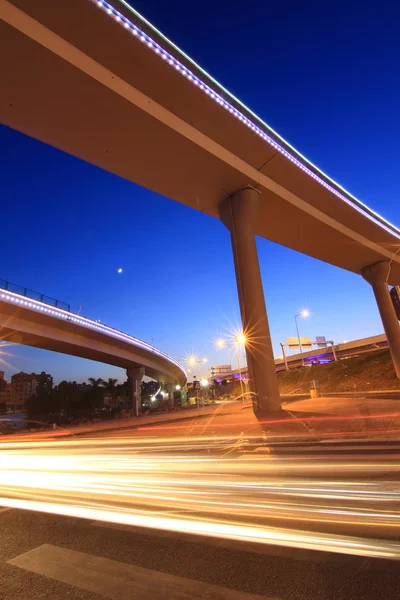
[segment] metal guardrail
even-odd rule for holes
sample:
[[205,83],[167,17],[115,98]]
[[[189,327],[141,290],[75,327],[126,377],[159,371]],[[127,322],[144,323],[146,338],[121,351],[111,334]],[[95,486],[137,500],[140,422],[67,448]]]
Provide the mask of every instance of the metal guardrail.
[[49,305],[55,307],[71,312],[70,305],[59,300],[40,293],[30,289],[13,283],[2,279],[0,279],[0,288],[20,295]]

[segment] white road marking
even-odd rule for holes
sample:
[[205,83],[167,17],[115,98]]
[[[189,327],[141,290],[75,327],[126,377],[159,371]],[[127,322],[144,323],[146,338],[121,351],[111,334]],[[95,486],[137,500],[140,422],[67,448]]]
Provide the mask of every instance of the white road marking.
[[201,582],[108,559],[47,544],[44,544],[9,561],[9,564],[103,596],[115,600],[180,600],[245,600],[279,600],[275,598],[250,594],[208,584]]

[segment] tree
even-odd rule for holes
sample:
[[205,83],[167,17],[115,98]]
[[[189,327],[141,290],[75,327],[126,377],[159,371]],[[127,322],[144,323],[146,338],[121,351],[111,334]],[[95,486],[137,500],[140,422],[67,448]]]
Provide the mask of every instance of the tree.
[[115,404],[115,400],[118,380],[115,378],[110,378],[106,381],[102,380],[101,384],[105,389],[108,393],[112,400],[113,405]]
[[117,398],[122,398],[123,405],[126,406],[127,404],[127,400],[129,397],[129,391],[128,380],[126,380],[121,385],[121,383],[116,386],[116,390],[115,394]]
[[99,378],[91,378],[87,378],[90,383],[89,390],[87,396],[91,409],[100,408],[102,404],[102,387],[104,383],[103,379]]
[[28,400],[26,406],[26,414],[29,421],[46,421],[49,414],[55,409],[52,395],[49,391],[45,390],[41,390],[38,394],[36,393],[31,396]]
[[70,382],[64,380],[59,383],[53,390],[53,394],[55,401],[55,406],[57,406],[59,410],[67,411],[68,413],[79,407],[82,402],[82,394],[79,386],[76,381]]
[[101,384],[107,391],[111,391],[116,389],[118,381],[116,378],[110,378],[106,381],[102,380]]
[[93,389],[97,389],[98,388],[104,384],[104,380],[101,378],[95,378],[92,377],[88,378],[89,383],[90,381],[91,386]]
[[141,384],[141,393],[142,397],[151,396],[152,396],[157,393],[160,387],[160,385],[158,381],[151,380],[149,381],[143,381]]

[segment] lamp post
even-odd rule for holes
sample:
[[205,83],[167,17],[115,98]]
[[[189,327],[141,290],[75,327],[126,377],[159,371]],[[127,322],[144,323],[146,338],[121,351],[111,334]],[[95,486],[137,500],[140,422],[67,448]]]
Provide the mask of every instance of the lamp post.
[[299,345],[301,357],[302,366],[304,366],[304,362],[303,353],[301,342],[298,325],[298,320],[297,322],[298,317],[308,318],[306,317],[308,317],[310,313],[307,309],[303,309],[302,311],[296,314],[295,315],[295,321],[297,334]]
[[[233,345],[236,353],[236,357],[238,365],[241,393],[243,403],[244,401],[244,397],[242,375],[240,359],[240,346],[245,346],[247,340],[246,336],[243,332],[239,331],[233,335]],[[224,338],[220,337],[215,341],[215,345],[218,350],[228,349],[229,353],[230,366],[232,369],[231,360],[231,346]]]
[[284,358],[285,370],[288,371],[289,369],[286,355],[285,346],[284,348],[284,343],[281,343],[282,354],[283,360]]
[[[189,368],[188,367],[188,372],[192,372],[193,374],[192,376],[193,386],[195,381],[196,377],[194,374],[194,371],[195,367],[198,367],[207,363],[208,361],[209,360],[205,357],[201,358],[195,354],[191,354],[187,356],[186,355],[185,361]],[[197,406],[199,409],[199,404],[198,391],[196,387],[196,398]]]
[[229,364],[230,368],[232,368],[231,347],[227,342],[225,338],[224,337],[220,337],[215,340],[215,346],[218,351],[221,351],[227,349],[229,354]]
[[241,368],[240,359],[240,353],[239,346],[244,346],[246,342],[246,337],[244,333],[242,332],[238,332],[240,333],[235,334],[234,340],[236,352],[239,373],[242,401],[244,404],[244,398],[243,385]]
[[188,368],[188,372],[190,372],[196,367],[202,364],[208,363],[208,359],[206,357],[202,358],[200,358],[196,355],[195,354],[191,354],[184,360],[191,369],[189,370]]

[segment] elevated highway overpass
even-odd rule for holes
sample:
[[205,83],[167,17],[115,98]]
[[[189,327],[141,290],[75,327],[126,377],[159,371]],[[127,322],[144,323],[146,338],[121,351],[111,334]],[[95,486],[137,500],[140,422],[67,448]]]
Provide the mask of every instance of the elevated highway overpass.
[[[349,342],[345,342],[333,345],[333,350],[331,346],[324,348],[318,348],[300,353],[289,355],[286,358],[287,367],[284,358],[275,359],[275,367],[277,373],[288,368],[300,368],[304,365],[309,366],[316,363],[323,363],[335,361],[335,355],[337,360],[342,360],[363,354],[372,353],[388,347],[388,343],[385,334],[378,335],[360,339]],[[224,372],[223,378],[235,377],[236,379],[248,377],[247,366],[242,368]],[[211,376],[208,381],[211,383],[213,379]],[[222,376],[218,376],[218,382]]]
[[100,323],[54,306],[4,290],[0,290],[0,328],[1,340],[45,349],[105,363],[126,369],[132,385],[132,401],[140,398],[140,382],[144,374],[167,384],[186,384],[186,374],[179,362],[153,346],[132,336]]
[[357,199],[306,159],[127,4],[124,0],[34,0],[0,0],[0,52],[7,57],[2,68],[0,119],[6,125],[156,192],[221,220],[230,231],[244,332],[252,342],[246,348],[255,412],[260,415],[280,410],[279,394],[255,241],[255,234],[332,264],[363,275],[373,287],[397,373],[400,378],[400,328],[390,301],[388,284],[400,284],[400,230]]
[[[388,343],[385,334],[381,334],[375,336],[338,344],[334,344],[333,347],[319,348],[309,351],[305,351],[301,354],[295,354],[287,356],[287,363],[289,368],[301,367],[304,361],[305,365],[317,362],[330,362],[335,360],[335,355],[338,360],[342,360],[363,354],[374,352],[388,347]],[[283,359],[277,359],[275,362],[277,372],[285,369],[285,363]]]

